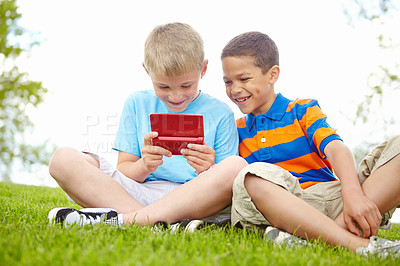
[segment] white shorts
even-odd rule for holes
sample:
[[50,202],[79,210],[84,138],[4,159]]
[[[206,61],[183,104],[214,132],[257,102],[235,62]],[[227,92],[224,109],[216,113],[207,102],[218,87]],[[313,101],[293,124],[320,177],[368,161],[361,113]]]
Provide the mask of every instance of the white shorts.
[[[106,159],[95,154],[91,153],[83,152],[91,156],[98,161],[100,166],[100,170],[108,175],[117,182],[134,198],[140,203],[145,206],[149,205],[158,200],[181,185],[183,184],[168,181],[152,181],[141,183],[135,181],[127,177],[110,164]],[[75,202],[67,193],[67,196],[70,201],[75,203]]]

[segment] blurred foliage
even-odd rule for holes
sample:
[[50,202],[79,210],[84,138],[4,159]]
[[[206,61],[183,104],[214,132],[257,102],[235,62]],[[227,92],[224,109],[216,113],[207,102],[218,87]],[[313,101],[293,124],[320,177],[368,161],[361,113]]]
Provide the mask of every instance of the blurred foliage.
[[[353,122],[355,126],[369,124],[371,132],[368,133],[372,139],[365,140],[354,149],[355,156],[359,162],[376,143],[380,143],[394,134],[399,134],[400,132],[396,132],[396,125],[399,123],[398,112],[388,114],[385,110],[385,106],[394,102],[392,98],[400,88],[400,67],[399,65],[400,59],[393,55],[390,62],[379,63],[369,76],[367,82],[368,90],[366,94],[361,96],[361,100],[357,104],[356,114]],[[400,50],[400,39],[396,36],[391,36],[387,33],[383,33],[388,18],[396,16],[399,16],[400,2],[396,0],[349,0],[344,7],[344,12],[348,19],[348,23],[354,27],[358,27],[356,22],[365,22],[369,23],[371,27],[378,26],[381,31],[377,33],[376,39],[378,47],[383,51],[387,51],[394,55],[399,54],[394,52]]]
[[383,16],[391,13],[392,12],[398,11],[399,3],[394,0],[350,0],[345,2],[343,13],[347,16],[349,24],[351,24],[356,20],[363,19],[370,20],[379,19]]
[[43,87],[41,82],[33,81],[29,80],[28,73],[20,72],[16,62],[17,58],[23,56],[30,51],[33,45],[39,44],[34,41],[30,41],[22,47],[20,39],[28,31],[16,24],[21,15],[16,4],[16,0],[0,0],[0,69],[1,71],[0,80],[0,174],[3,180],[9,180],[15,162],[21,162],[23,166],[28,168],[35,164],[46,164],[50,155],[48,150],[47,143],[36,145],[31,145],[24,140],[29,131],[33,129],[33,124],[28,115],[27,110],[31,107],[36,107],[43,102],[47,89]]

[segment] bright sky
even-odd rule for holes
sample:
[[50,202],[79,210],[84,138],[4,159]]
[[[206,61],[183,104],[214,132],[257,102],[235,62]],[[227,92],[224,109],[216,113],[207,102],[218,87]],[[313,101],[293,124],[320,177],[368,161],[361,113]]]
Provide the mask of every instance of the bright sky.
[[[22,17],[19,24],[32,31],[41,32],[38,36],[41,45],[33,49],[30,57],[20,62],[22,69],[30,73],[30,79],[42,81],[49,90],[45,103],[37,110],[29,110],[35,123],[35,130],[31,137],[32,143],[47,139],[59,146],[72,146],[80,149],[84,148],[107,157],[115,164],[116,155],[111,149],[123,103],[130,92],[151,88],[151,82],[142,67],[144,41],[149,33],[156,25],[178,21],[190,24],[202,35],[209,64],[208,71],[200,85],[202,90],[230,104],[237,117],[242,116],[237,107],[230,103],[225,94],[219,55],[222,49],[229,40],[240,33],[257,30],[268,34],[275,40],[280,51],[281,76],[275,88],[289,98],[316,98],[327,115],[332,126],[336,127],[349,146],[355,146],[361,138],[341,112],[351,116],[354,112],[353,102],[366,92],[366,81],[368,74],[374,70],[383,55],[378,53],[375,29],[366,23],[360,23],[355,29],[349,26],[343,12],[343,1],[297,0],[278,1],[264,0],[181,1],[177,0],[130,1],[126,0],[105,1],[99,0],[18,0]],[[45,169],[41,169],[39,174],[16,173],[12,178],[14,182],[41,185],[56,185]],[[400,25],[398,21],[392,25]]]

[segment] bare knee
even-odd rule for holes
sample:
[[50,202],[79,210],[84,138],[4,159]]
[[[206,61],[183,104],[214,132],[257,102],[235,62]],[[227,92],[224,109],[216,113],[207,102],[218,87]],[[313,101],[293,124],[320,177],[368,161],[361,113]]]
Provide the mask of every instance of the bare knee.
[[258,192],[260,189],[260,184],[261,178],[255,175],[249,173],[245,175],[244,181],[244,185],[249,195],[251,196]]
[[68,164],[68,159],[71,154],[73,151],[73,149],[68,147],[61,147],[56,150],[51,159],[49,163],[49,172],[52,177],[56,179],[65,168],[66,164]]
[[244,180],[244,185],[247,192],[252,199],[254,203],[258,200],[263,200],[273,195],[273,191],[277,189],[284,189],[278,185],[273,183],[258,176],[253,174],[247,173]]
[[221,175],[222,178],[220,178],[221,184],[223,186],[228,186],[230,190],[231,189],[234,181],[237,176],[242,169],[246,166],[248,165],[248,164],[244,158],[237,156],[230,156],[221,162],[220,165],[224,170],[225,174]]
[[[58,181],[61,181],[69,176],[70,173],[79,167],[80,163],[84,163],[86,161],[95,160],[92,158],[88,158],[88,156],[73,148],[69,147],[61,147],[56,150],[51,159],[49,165],[49,172],[52,177]],[[94,164],[93,162],[90,163]]]
[[231,156],[227,158],[224,161],[226,160],[228,162],[233,175],[237,176],[240,171],[246,166],[248,165],[247,161],[241,157],[239,156]]

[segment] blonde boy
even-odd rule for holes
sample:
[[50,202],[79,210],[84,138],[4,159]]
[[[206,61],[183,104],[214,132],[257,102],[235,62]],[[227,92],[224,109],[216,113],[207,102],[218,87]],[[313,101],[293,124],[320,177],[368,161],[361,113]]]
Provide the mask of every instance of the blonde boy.
[[[50,211],[49,216],[50,221],[64,222],[66,225],[76,223],[83,225],[101,223],[146,225],[161,221],[173,223],[187,219],[197,219],[206,217],[220,211],[231,204],[231,191],[234,178],[247,163],[241,158],[236,156],[238,141],[233,113],[226,105],[199,90],[199,81],[206,73],[208,61],[204,59],[203,43],[199,34],[189,25],[181,23],[171,23],[156,27],[147,38],[145,45],[145,56],[143,67],[153,82],[153,90],[134,92],[127,98],[122,114],[114,148],[118,153],[117,170],[103,159],[93,154],[85,154],[69,148],[60,148],[54,155],[50,163],[50,173],[71,199],[87,209],[76,210],[67,208],[57,208]],[[172,156],[170,151],[152,144],[152,139],[158,135],[150,130],[149,113],[179,113],[202,114],[204,119],[205,141],[204,145],[189,144],[187,148],[181,151],[184,156]],[[106,207],[112,209],[100,209],[95,207]]]

